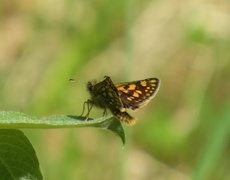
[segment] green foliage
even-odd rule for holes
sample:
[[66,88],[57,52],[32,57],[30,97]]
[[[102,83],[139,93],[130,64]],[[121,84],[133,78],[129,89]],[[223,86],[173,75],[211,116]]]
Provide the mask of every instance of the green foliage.
[[[133,115],[138,119],[137,125],[130,129],[126,146],[123,150],[116,143],[116,139],[108,133],[90,128],[75,129],[70,127],[89,127],[102,126],[106,129],[114,127],[116,135],[124,130],[111,124],[120,122],[101,119],[85,122],[80,117],[60,115],[40,118],[16,113],[5,115],[1,125],[10,129],[21,128],[29,128],[25,132],[33,144],[39,157],[44,178],[51,180],[98,179],[102,180],[113,179],[187,179],[230,179],[229,169],[230,165],[229,150],[228,111],[229,107],[225,109],[224,104],[229,101],[230,93],[229,79],[230,65],[230,53],[229,2],[225,1],[220,2],[214,1],[207,3],[203,0],[189,3],[182,1],[146,1],[124,0],[112,1],[107,0],[99,1],[68,1],[61,0],[55,6],[56,1],[40,1],[36,4],[31,1],[18,1],[14,4],[9,1],[1,1],[0,6],[1,45],[0,50],[0,110],[18,111],[39,116],[58,114],[80,114],[77,107],[81,107],[88,95],[84,83],[92,79],[100,80],[105,75],[111,76],[115,82],[129,81],[149,77],[159,77],[162,83],[159,93],[148,105]],[[93,108],[91,117],[100,117],[101,112]],[[68,78],[75,78],[79,83],[72,84],[68,82]],[[53,130],[49,129],[65,127],[67,129]],[[47,128],[47,130],[34,130],[34,128]],[[161,166],[171,167],[169,171]],[[181,177],[177,173],[185,175]]]
[[[220,176],[218,173],[217,167],[220,160],[220,159],[224,158],[225,159],[226,158],[222,156],[225,154],[225,150],[229,141],[230,129],[230,120],[229,122],[230,117],[230,113],[229,108],[230,108],[230,104],[227,104],[222,113],[222,114],[219,119],[219,123],[215,124],[210,130],[210,136],[209,141],[208,143],[204,145],[203,151],[204,152],[200,153],[200,158],[194,171],[193,178],[194,180],[213,179],[211,178],[215,177],[215,179],[225,179],[225,175],[221,174]],[[224,162],[224,159],[220,161]]]
[[36,154],[31,144],[27,138],[20,130],[12,129],[0,129],[0,179],[4,180],[9,179],[9,180],[13,179],[34,180],[39,180],[43,179],[42,176],[40,169],[38,160],[36,156]]
[[2,111],[0,114],[0,172],[0,179],[42,179],[41,173],[39,169],[39,164],[34,150],[28,139],[24,135],[21,131],[14,129],[23,128],[63,128],[86,127],[96,127],[109,130],[119,136],[125,145],[125,134],[120,122],[114,117],[110,116],[97,119],[90,119],[86,121],[85,118],[69,115],[55,115],[47,117],[42,117],[40,118],[32,116],[17,112],[10,112]]

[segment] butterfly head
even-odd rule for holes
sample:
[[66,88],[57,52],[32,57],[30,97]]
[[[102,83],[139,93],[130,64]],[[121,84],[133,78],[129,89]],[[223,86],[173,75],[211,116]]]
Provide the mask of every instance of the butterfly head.
[[86,85],[88,91],[91,92],[93,91],[93,88],[96,83],[97,83],[96,80],[91,80],[93,81],[88,81]]

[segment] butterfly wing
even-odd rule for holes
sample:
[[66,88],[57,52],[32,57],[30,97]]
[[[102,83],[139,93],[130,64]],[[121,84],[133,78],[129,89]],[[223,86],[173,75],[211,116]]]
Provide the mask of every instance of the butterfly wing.
[[101,107],[106,107],[110,109],[112,113],[116,111],[117,110],[123,112],[121,111],[125,111],[125,109],[121,100],[119,96],[118,91],[116,87],[113,83],[109,76],[105,76],[104,80],[98,83],[94,86],[94,89],[97,94],[96,95],[97,99],[95,100],[94,98],[94,102],[98,102],[97,104]]
[[116,87],[121,100],[125,108],[129,109],[136,110],[144,106],[154,97],[158,90],[160,85],[160,80],[157,78],[150,78],[146,79],[137,81],[127,82],[116,84]]

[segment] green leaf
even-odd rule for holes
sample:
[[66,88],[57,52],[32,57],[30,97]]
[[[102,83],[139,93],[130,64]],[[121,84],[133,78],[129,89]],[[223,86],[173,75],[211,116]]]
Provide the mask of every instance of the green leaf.
[[17,112],[11,112],[1,111],[0,114],[0,179],[25,179],[23,180],[39,179],[37,180],[43,179],[41,173],[36,155],[34,150],[32,146],[24,134],[20,131],[15,129],[22,128],[63,128],[86,127],[96,127],[112,131],[114,133],[119,136],[125,145],[125,134],[120,122],[114,116],[109,116],[97,119],[90,119],[86,121],[85,117],[81,117],[69,115],[55,115],[47,117],[43,117],[39,118],[34,116],[29,116],[25,114]]
[[115,118],[117,117],[112,116],[108,116],[96,119],[91,119],[85,120],[85,117],[69,115],[55,115],[47,117],[41,117],[39,118],[34,116],[30,116],[19,112],[5,111],[0,111],[0,128],[17,129],[28,128],[32,129],[33,128],[66,128],[87,127],[96,127],[106,129],[111,131],[120,137],[123,143],[124,146],[125,142],[125,133],[120,121]]
[[43,179],[41,173],[39,166],[39,163],[34,150],[28,139],[26,137],[20,130],[8,129],[0,129],[0,179],[10,179],[8,180],[15,179],[19,179],[28,180],[35,179],[39,180]]

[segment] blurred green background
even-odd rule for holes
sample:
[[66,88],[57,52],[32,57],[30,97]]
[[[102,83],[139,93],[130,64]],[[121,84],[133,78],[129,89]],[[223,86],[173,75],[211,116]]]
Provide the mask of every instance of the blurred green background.
[[[115,1],[107,0],[77,1],[69,0],[12,1],[2,0],[0,4],[0,86],[1,110],[7,110],[18,111],[36,116],[47,116],[55,114],[66,114],[77,115],[81,113],[83,103],[88,97],[85,84],[89,80],[94,79],[101,80],[105,74],[110,76],[114,82],[132,81],[150,77],[157,77],[161,79],[161,87],[155,98],[143,109],[131,114],[138,118],[137,125],[130,127],[124,125],[127,135],[127,145],[123,148],[119,139],[109,132],[92,128],[44,130],[23,130],[31,141],[36,150],[44,177],[48,180],[76,179],[85,180],[181,180],[196,179],[221,180],[230,179],[230,92],[230,2],[222,0],[189,0],[185,1],[171,0],[151,1],[119,0]],[[103,111],[94,108],[90,116],[99,118]],[[68,82],[69,78],[74,78],[78,81],[74,83]]]

